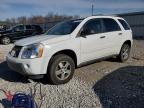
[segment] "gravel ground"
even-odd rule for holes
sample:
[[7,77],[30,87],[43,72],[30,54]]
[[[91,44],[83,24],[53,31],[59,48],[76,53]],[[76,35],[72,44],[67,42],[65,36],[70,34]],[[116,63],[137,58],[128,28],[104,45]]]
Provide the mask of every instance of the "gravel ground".
[[[42,106],[41,108],[102,108],[100,107],[107,108],[143,108],[144,106],[144,69],[144,40],[135,40],[131,54],[131,58],[125,63],[118,63],[115,59],[111,59],[99,62],[80,68],[76,69],[75,74],[73,78],[69,83],[62,85],[57,85],[59,86],[47,84],[43,81],[38,81],[27,79],[20,75],[10,70],[7,66],[5,60],[5,56],[12,47],[14,45],[8,45],[6,46],[0,45],[0,89],[9,90],[13,92],[20,91],[24,92],[29,93],[29,88],[34,88],[36,84],[40,82],[36,87],[37,90],[35,99],[38,104],[40,104],[41,99],[44,95]],[[5,96],[0,92],[0,108],[3,108],[4,104],[4,100]],[[40,96],[40,84],[42,87],[42,92]]]

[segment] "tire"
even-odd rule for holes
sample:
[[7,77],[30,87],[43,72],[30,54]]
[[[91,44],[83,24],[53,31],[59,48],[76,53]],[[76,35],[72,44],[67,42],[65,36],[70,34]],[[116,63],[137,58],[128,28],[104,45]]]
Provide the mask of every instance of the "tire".
[[123,44],[123,46],[122,47],[119,55],[118,58],[120,62],[125,62],[129,59],[130,53],[131,48],[129,44]]
[[75,64],[72,58],[68,56],[63,54],[61,54],[54,56],[50,61],[49,65],[50,64],[48,68],[47,76],[48,80],[50,80],[51,83],[56,85],[60,84],[64,84],[70,81],[70,79],[72,79],[74,72],[75,68]]
[[1,43],[5,45],[11,44],[10,43],[11,41],[9,37],[2,37],[1,39]]

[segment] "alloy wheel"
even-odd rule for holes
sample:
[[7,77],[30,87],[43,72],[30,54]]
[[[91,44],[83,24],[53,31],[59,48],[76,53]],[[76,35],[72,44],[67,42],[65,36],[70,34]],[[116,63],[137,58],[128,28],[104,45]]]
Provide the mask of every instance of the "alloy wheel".
[[55,73],[57,78],[60,80],[64,80],[68,78],[70,76],[71,72],[71,66],[69,62],[67,61],[62,61],[57,65]]

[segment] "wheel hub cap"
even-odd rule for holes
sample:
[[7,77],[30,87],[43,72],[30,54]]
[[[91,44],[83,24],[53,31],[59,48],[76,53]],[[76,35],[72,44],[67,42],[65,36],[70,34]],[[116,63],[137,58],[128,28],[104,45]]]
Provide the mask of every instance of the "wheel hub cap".
[[70,75],[71,71],[71,66],[69,62],[67,61],[64,61],[60,62],[56,68],[56,76],[59,80],[63,80],[67,79]]
[[123,51],[122,55],[124,59],[127,59],[129,55],[129,47],[125,47],[123,50]]
[[8,44],[10,42],[9,38],[6,38],[6,36],[3,40],[4,43]]

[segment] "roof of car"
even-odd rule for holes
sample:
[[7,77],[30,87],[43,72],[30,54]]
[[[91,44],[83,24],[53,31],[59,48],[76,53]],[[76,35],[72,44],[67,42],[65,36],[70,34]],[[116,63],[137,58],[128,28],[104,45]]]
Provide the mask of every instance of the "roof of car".
[[67,21],[69,21],[82,20],[88,19],[99,18],[110,18],[119,19],[123,19],[121,17],[113,16],[101,15],[94,15],[96,16],[91,16],[83,18],[73,19]]
[[93,16],[86,17],[91,19],[92,18],[118,18],[119,19],[120,18],[121,20],[121,17],[114,16],[102,15],[97,15]]

